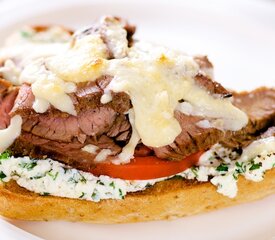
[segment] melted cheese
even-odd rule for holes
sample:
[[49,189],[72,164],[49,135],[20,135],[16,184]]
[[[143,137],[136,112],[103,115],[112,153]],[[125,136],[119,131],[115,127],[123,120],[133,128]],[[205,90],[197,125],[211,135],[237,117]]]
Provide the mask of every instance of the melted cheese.
[[29,43],[19,44],[21,45],[8,46],[2,49],[0,49],[0,60],[11,59],[15,61],[20,68],[22,68],[28,64],[31,64],[33,60],[37,60],[36,59],[49,57],[60,53],[63,52],[68,49],[68,45],[65,43],[39,43],[27,42]]
[[36,98],[33,104],[33,109],[38,113],[43,113],[47,111],[50,106],[50,104],[47,100],[38,98],[36,96]]
[[[134,119],[132,123],[133,133],[129,144],[125,147],[120,155],[121,160],[127,162],[132,156],[134,147],[140,139],[146,146],[159,147],[171,144],[180,133],[181,129],[179,122],[174,118],[174,110],[187,111],[179,104],[179,100],[186,100],[190,105],[189,114],[203,116],[213,119],[209,125],[225,130],[239,130],[247,124],[248,120],[246,114],[233,106],[229,99],[222,99],[211,96],[208,92],[196,85],[194,78],[200,71],[199,67],[193,58],[182,53],[160,46],[139,42],[135,42],[131,48],[126,47],[126,33],[122,25],[115,21],[111,22],[103,26],[110,49],[109,50],[99,33],[75,37],[68,48],[59,54],[36,61],[26,66],[20,77],[21,82],[31,82],[33,92],[36,98],[34,108],[37,112],[44,112],[50,104],[61,111],[76,115],[72,101],[68,94],[74,91],[76,82],[93,81],[103,75],[109,75],[114,77],[101,99],[102,104],[111,101],[110,92],[126,92],[130,97],[133,107]],[[111,48],[119,59],[108,59],[108,52]]]
[[[135,120],[133,124],[141,140],[145,145],[153,147],[159,147],[171,144],[180,133],[181,128],[178,122],[174,117],[175,108],[183,111],[179,106],[179,100],[183,99],[189,102],[192,108],[192,114],[206,116],[217,120],[211,122],[211,126],[227,130],[238,130],[247,124],[248,119],[245,113],[233,106],[230,100],[215,98],[194,83],[194,76],[198,74],[199,68],[193,58],[176,51],[173,51],[164,47],[147,44],[140,42],[128,49],[128,56],[120,59],[107,60],[107,50],[105,45],[99,35],[95,34],[75,39],[71,48],[64,54],[47,58],[45,62],[46,67],[57,77],[58,81],[74,82],[91,81],[96,79],[102,75],[109,75],[114,76],[101,99],[102,103],[106,103],[111,100],[110,91],[128,93],[132,101]],[[48,95],[48,101],[55,98],[51,94],[52,88],[48,91],[39,89],[44,85],[47,89],[48,76],[46,80],[33,83],[33,90],[36,91],[37,97],[44,99]],[[54,106],[59,109],[65,109],[60,107],[62,101],[57,101]],[[40,77],[29,73],[27,78]],[[63,98],[69,100],[64,94]],[[70,114],[72,111],[65,110]],[[34,86],[39,84],[39,88]]]
[[5,42],[4,46],[0,50],[0,62],[4,61],[4,66],[0,68],[0,72],[6,80],[11,81],[15,85],[20,85],[19,78],[21,72],[26,65],[31,63],[32,61],[43,57],[43,58],[59,54],[67,49],[69,45],[67,43],[71,38],[70,32],[69,34],[67,30],[57,26],[49,27],[46,31],[36,32],[32,27],[26,26],[21,29],[15,32],[9,36]]
[[66,81],[76,82],[80,82],[91,81],[96,79],[102,75],[105,67],[105,63],[104,59],[108,57],[108,50],[106,46],[98,33],[94,35],[88,35],[76,40],[72,43],[72,47],[65,53],[47,59],[45,63],[47,67],[59,77]]
[[123,148],[121,153],[118,155],[118,159],[112,161],[112,163],[117,164],[122,164],[129,163],[132,158],[133,158],[135,149],[138,143],[139,143],[140,137],[137,132],[135,125],[135,118],[134,113],[132,109],[130,109],[129,112],[129,120],[132,128],[132,132],[131,137],[127,145]]
[[0,49],[0,64],[2,60],[5,61],[4,66],[0,68],[0,74],[2,73],[4,78],[9,81],[16,85],[19,85],[23,82],[20,82],[20,75],[25,66],[32,65],[35,60],[55,55],[64,51],[67,49],[67,45],[63,43],[50,43],[52,44],[44,43],[43,44],[37,43],[33,43],[32,42],[19,45],[10,46]]
[[48,108],[51,103],[55,108],[60,110],[60,111],[68,113],[72,115],[76,115],[76,113],[72,100],[68,94],[74,92],[76,88],[75,84],[71,82],[66,82],[59,78],[53,73],[46,69],[42,60],[38,60],[29,65],[26,66],[22,73],[20,77],[20,82],[25,82],[32,83],[31,87],[34,95],[36,99],[33,106],[36,111],[40,113],[45,112]]
[[123,27],[123,26],[117,19],[110,17],[106,17],[101,20],[102,24],[106,25],[105,26],[104,29],[104,34],[107,41],[108,47],[110,49],[112,53],[114,58],[119,59],[117,58],[122,58],[127,56],[128,48],[127,32]]
[[106,89],[106,95],[111,90],[115,92],[125,92],[129,94],[132,102],[135,115],[135,127],[143,143],[148,146],[155,147],[159,147],[171,144],[180,133],[181,128],[178,122],[174,117],[174,112],[178,105],[181,99],[187,100],[196,110],[196,114],[219,119],[216,123],[211,125],[227,130],[238,130],[247,124],[248,119],[245,113],[234,107],[229,99],[218,99],[210,95],[204,90],[196,85],[193,78],[198,73],[199,69],[193,58],[161,47],[157,48],[152,47],[152,53],[142,43],[138,43],[134,47],[130,49],[128,58],[112,60],[108,62],[107,74],[115,77]]
[[[111,61],[107,74],[115,76],[107,89],[116,92],[125,92],[129,94],[132,102],[135,115],[135,127],[143,143],[148,146],[157,147],[163,146],[172,143],[182,130],[178,122],[174,117],[174,111],[178,102],[183,96],[186,82],[192,81],[192,77],[196,72],[197,67],[190,57],[182,58],[178,63],[170,59],[166,59],[163,55],[158,58],[148,60],[136,58],[131,59],[115,60]],[[185,69],[179,66],[185,66]]]
[[0,153],[4,152],[14,141],[21,133],[22,120],[21,116],[17,115],[13,117],[10,122],[10,126],[8,128],[1,130],[0,131]]

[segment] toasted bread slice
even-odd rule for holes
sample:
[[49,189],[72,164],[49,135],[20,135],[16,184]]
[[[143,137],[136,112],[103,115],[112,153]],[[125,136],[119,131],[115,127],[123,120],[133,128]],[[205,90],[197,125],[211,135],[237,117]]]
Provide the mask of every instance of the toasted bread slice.
[[267,172],[263,181],[259,182],[253,182],[240,178],[238,182],[238,195],[234,200],[217,193],[216,188],[210,183],[201,183],[176,179],[161,182],[144,191],[130,194],[128,194],[124,200],[104,200],[97,203],[89,201],[83,200],[63,198],[51,196],[41,196],[18,186],[15,181],[0,185],[0,214],[6,217],[15,219],[40,221],[53,220],[81,221],[97,223],[122,223],[170,219],[197,214],[246,202],[254,201],[275,193],[275,169]]

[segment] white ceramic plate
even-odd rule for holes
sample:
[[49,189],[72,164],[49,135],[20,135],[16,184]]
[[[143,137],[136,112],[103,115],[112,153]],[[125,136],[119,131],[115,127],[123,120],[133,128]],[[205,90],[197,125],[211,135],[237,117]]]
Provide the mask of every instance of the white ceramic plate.
[[[138,26],[137,38],[158,42],[191,53],[207,54],[214,63],[216,79],[229,88],[240,89],[251,89],[262,85],[275,86],[275,1],[205,1],[197,0],[192,2],[171,0],[167,1],[108,1],[104,0],[84,1],[29,1],[18,1],[16,6],[7,5],[0,10],[1,17],[0,26],[0,40],[15,28],[25,23],[38,24],[45,24],[56,23],[74,27],[88,24],[103,14],[113,14],[127,18]],[[0,239],[38,239],[17,228],[19,228],[45,239],[54,240],[64,239],[68,240],[75,239],[120,239],[140,239],[144,240],[149,239],[229,239],[264,239],[268,240],[275,239],[275,195],[260,201],[221,210],[207,214],[171,221],[164,221],[134,224],[110,225],[98,225],[78,223],[54,222],[29,222],[0,220]]]

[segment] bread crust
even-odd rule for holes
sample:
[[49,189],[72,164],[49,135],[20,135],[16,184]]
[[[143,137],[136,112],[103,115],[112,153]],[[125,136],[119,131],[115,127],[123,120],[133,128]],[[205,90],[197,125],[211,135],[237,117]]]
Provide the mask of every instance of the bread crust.
[[79,221],[98,223],[124,223],[145,221],[171,219],[186,216],[202,213],[250,201],[254,201],[275,193],[275,169],[267,172],[263,181],[259,182],[254,182],[246,180],[242,177],[238,180],[238,195],[234,200],[217,193],[216,188],[210,183],[200,183],[193,181],[178,179],[174,179],[161,182],[146,190],[141,192],[133,193],[127,195],[124,200],[103,200],[98,203],[83,200],[63,198],[50,196],[41,196],[18,186],[14,181],[0,185],[0,215],[14,219],[42,221],[56,220]]

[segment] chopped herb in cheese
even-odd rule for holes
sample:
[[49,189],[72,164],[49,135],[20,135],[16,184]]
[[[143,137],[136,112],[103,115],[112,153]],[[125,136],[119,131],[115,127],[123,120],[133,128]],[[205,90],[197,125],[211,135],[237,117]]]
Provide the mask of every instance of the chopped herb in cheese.
[[[97,177],[89,173],[66,167],[65,165],[50,159],[40,160],[30,159],[29,157],[17,158],[11,157],[7,151],[0,155],[0,179],[3,183],[14,179],[20,186],[44,196],[50,195],[71,198],[75,198],[97,202],[103,199],[123,199],[127,193],[132,192],[142,191],[158,182],[173,178],[195,179],[202,182],[209,181],[217,187],[217,191],[222,194],[231,198],[237,196],[237,182],[240,175],[244,176],[247,180],[258,181],[263,180],[265,171],[275,167],[275,148],[271,151],[265,152],[264,143],[275,144],[275,137],[271,137],[264,140],[255,141],[253,144],[262,144],[262,151],[255,153],[250,159],[246,159],[244,155],[240,155],[238,152],[227,149],[218,144],[214,145],[211,149],[202,155],[199,166],[190,168],[179,174],[165,178],[161,178],[148,180],[126,180],[111,178],[107,176],[101,176]],[[249,145],[244,151],[248,154]],[[229,155],[232,160],[229,160]]]

